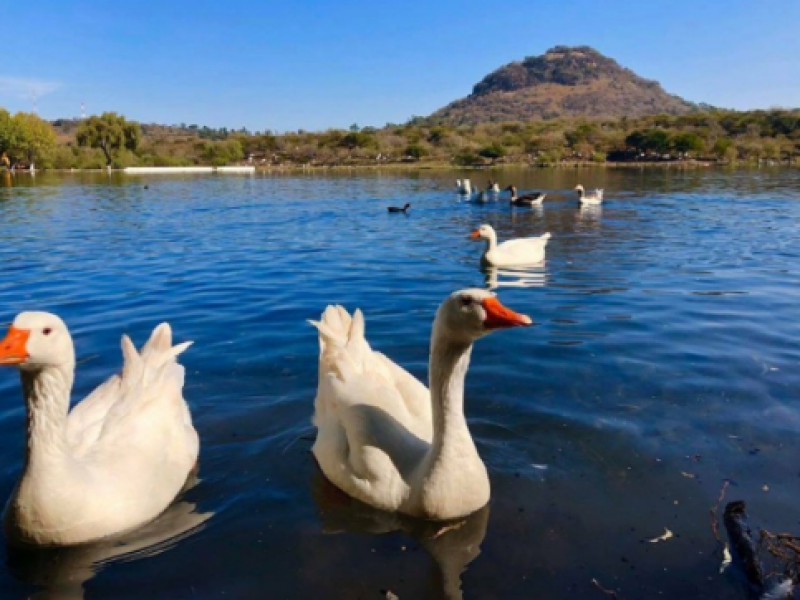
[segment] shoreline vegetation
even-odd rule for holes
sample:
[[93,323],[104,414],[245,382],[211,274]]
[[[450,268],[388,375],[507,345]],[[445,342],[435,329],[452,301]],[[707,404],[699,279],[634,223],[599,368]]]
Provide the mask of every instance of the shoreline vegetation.
[[[676,162],[566,162],[544,165],[525,163],[506,163],[491,165],[464,166],[442,163],[397,163],[345,165],[295,165],[291,164],[270,166],[255,166],[254,174],[313,173],[330,172],[341,173],[350,171],[357,172],[403,172],[440,171],[444,172],[457,170],[490,172],[508,169],[556,169],[560,170],[573,169],[690,169],[719,168],[751,168],[757,165],[740,162],[731,163],[712,161],[689,161]],[[34,173],[45,172],[66,174],[73,173],[125,173],[124,167],[116,168],[51,168],[41,169],[37,166]],[[0,173],[5,172],[23,174],[32,174],[29,168],[7,169],[0,167]],[[769,166],[786,168],[787,164],[770,163]],[[131,173],[130,176],[141,176],[141,173]],[[792,163],[791,167],[795,168],[800,164]],[[165,173],[169,172],[165,167]]]
[[381,128],[359,126],[315,132],[301,130],[285,132],[216,129],[185,124],[169,126],[136,123],[112,112],[83,119],[46,121],[31,113],[11,114],[0,107],[0,169],[75,170],[119,169],[140,166],[161,167],[251,165],[259,172],[346,170],[436,170],[458,168],[546,167],[569,168],[596,166],[616,168],[647,166],[697,168],[726,165],[796,166],[800,161],[800,110],[781,109],[748,111],[710,110],[681,115],[661,115],[633,118],[576,118],[451,126],[427,123],[414,116],[407,124],[388,124]]

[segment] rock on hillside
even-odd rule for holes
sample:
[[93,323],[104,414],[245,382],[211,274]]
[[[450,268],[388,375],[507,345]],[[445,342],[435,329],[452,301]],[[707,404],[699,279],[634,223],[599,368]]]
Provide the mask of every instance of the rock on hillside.
[[520,62],[513,62],[491,73],[474,86],[472,94],[435,112],[426,121],[433,123],[455,125],[492,121],[514,121],[565,117],[642,116],[656,114],[682,114],[698,110],[697,105],[665,92],[658,82],[645,79],[588,46],[570,47],[558,46],[537,57],[529,57]]

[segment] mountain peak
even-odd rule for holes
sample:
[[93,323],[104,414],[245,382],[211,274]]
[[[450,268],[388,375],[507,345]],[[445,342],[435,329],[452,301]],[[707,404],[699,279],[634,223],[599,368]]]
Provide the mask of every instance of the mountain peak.
[[555,46],[540,56],[532,56],[508,64],[492,72],[476,84],[468,97],[454,102],[433,114],[429,120],[440,123],[459,124],[489,121],[547,119],[561,117],[642,116],[652,114],[683,114],[697,109],[695,105],[680,98],[666,93],[658,82],[643,78],[589,46]]

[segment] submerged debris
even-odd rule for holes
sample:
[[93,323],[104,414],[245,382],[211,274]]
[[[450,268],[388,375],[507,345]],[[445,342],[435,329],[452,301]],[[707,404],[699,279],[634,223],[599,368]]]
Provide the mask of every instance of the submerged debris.
[[665,532],[663,535],[647,540],[648,542],[652,543],[656,543],[660,542],[665,541],[675,536],[669,529],[665,528]]
[[723,543],[719,533],[717,516],[719,508],[729,485],[731,480],[725,479],[719,493],[716,504],[710,509],[711,519],[711,528],[715,538],[720,545],[727,547],[727,545]]
[[782,575],[796,585],[800,583],[800,536],[793,535],[786,533],[780,533],[776,534],[765,530],[761,530],[758,545],[760,549],[765,551],[772,557],[778,560],[779,564],[778,568],[782,571]]
[[593,578],[591,581],[593,586],[610,597],[614,600],[622,600],[617,594],[617,593],[612,590],[607,589],[602,586],[598,581],[598,580]]
[[[750,583],[762,593],[761,600],[784,600],[793,598],[795,586],[800,582],[800,536],[784,533],[777,534],[761,529],[757,543],[747,522],[746,505],[744,501],[733,501],[726,506],[724,514],[724,522],[736,558]],[[768,565],[769,569],[765,574],[764,565]]]
[[719,573],[722,574],[730,565],[732,561],[732,556],[729,549],[729,547],[726,543],[723,550],[723,560],[720,567]]
[[744,501],[735,501],[727,504],[724,513],[724,523],[734,552],[740,562],[748,581],[763,590],[764,584],[764,577],[756,546],[749,526],[747,522],[746,505]]

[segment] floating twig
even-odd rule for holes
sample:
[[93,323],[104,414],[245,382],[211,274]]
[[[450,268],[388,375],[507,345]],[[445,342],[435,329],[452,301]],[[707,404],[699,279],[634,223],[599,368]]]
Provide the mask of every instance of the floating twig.
[[623,600],[615,591],[604,588],[597,580],[593,578],[592,583],[596,588],[605,594],[609,596],[614,600]]
[[716,504],[710,509],[711,519],[711,528],[715,538],[722,547],[725,547],[725,543],[723,542],[719,533],[718,524],[718,518],[717,516],[719,508],[723,500],[731,480],[725,479],[718,496]]

